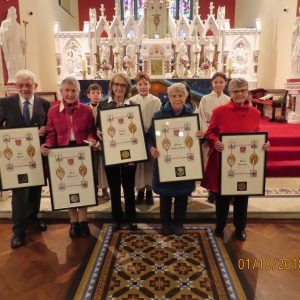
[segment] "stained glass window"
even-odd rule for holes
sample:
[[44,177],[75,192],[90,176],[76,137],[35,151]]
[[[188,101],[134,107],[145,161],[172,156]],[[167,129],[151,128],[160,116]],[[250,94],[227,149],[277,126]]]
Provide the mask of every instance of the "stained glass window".
[[[170,0],[170,15],[171,15],[175,18],[181,15],[184,15],[187,19],[191,19],[192,17],[192,12],[193,0]],[[130,7],[133,9],[135,18],[138,19],[143,15],[143,6],[144,0],[120,0],[121,9],[124,17],[124,21],[128,19],[130,15]]]
[[190,19],[191,13],[191,5],[190,0],[182,0],[180,1],[179,10],[179,16],[182,15],[183,15],[188,19]]
[[130,8],[134,8],[134,0],[124,0],[124,20],[127,20],[129,18],[130,14]]
[[177,15],[178,16],[184,15],[187,19],[191,19],[192,17],[192,10],[193,0],[171,0],[170,3],[170,15],[172,15],[175,19]]
[[143,4],[144,0],[137,0],[137,18],[140,19],[140,18],[143,14]]
[[176,15],[176,0],[171,0],[170,3],[170,15],[172,15],[175,19]]

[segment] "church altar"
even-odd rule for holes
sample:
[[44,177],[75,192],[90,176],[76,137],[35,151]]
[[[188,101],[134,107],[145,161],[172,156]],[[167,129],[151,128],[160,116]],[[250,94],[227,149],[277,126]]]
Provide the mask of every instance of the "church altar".
[[[210,79],[151,79],[151,86],[150,93],[160,98],[163,103],[167,100],[167,87],[174,83],[179,82],[184,82],[190,87],[191,91],[192,97],[195,101],[199,103],[203,95],[210,93],[212,88]],[[87,90],[89,85],[93,83],[97,83],[102,87],[103,93],[103,99],[107,99],[109,95],[109,80],[79,80],[81,89],[80,94],[80,100],[82,103],[86,103],[90,102],[87,96]],[[134,80],[131,80],[132,86],[132,91],[131,96],[135,95],[137,93]]]
[[61,31],[60,26],[56,21],[54,28],[54,34],[57,69],[58,83],[64,78],[71,75],[79,79],[109,79],[118,72],[126,73],[132,80],[139,71],[147,72],[151,79],[173,79],[184,78],[188,80],[192,78],[199,79],[210,78],[215,71],[222,71],[232,78],[237,77],[244,77],[249,83],[250,89],[256,88],[259,48],[260,20],[256,19],[256,28],[230,28],[230,23],[225,14],[225,5],[216,9],[211,1],[209,8],[210,13],[205,17],[201,16],[198,1],[195,1],[191,19],[181,14],[177,20],[170,12],[170,0],[150,1],[144,0],[143,5],[143,13],[139,19],[134,18],[133,9],[129,8],[128,19],[121,19],[121,8],[115,3],[115,14],[112,21],[107,21],[104,5],[100,4],[100,13],[98,17],[96,8],[89,8],[89,20],[84,22],[83,31]]

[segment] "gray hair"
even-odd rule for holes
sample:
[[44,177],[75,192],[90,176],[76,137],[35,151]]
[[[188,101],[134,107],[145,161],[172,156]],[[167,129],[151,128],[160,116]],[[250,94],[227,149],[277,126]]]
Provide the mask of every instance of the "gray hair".
[[63,88],[63,85],[68,84],[72,85],[76,87],[79,92],[80,90],[80,84],[78,80],[74,77],[73,76],[69,76],[65,78],[64,78],[61,83],[61,88]]
[[29,70],[26,69],[22,69],[18,71],[17,72],[15,75],[15,81],[17,81],[19,79],[28,79],[32,80],[33,83],[36,83],[36,77],[34,73]]
[[176,83],[172,84],[172,85],[168,87],[167,92],[169,97],[173,92],[183,93],[187,95],[188,93],[185,85],[181,83]]
[[234,78],[233,80],[232,78],[228,85],[228,91],[230,92],[235,89],[240,88],[244,88],[249,89],[249,87],[248,83],[245,79],[241,78]]

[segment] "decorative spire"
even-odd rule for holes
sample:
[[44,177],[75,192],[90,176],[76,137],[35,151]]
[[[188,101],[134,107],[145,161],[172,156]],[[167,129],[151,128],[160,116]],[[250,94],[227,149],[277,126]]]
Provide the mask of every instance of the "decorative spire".
[[210,15],[213,15],[214,5],[213,7],[213,2],[210,2],[210,6],[209,7],[210,11]]
[[105,12],[104,4],[101,4],[100,6],[100,10],[99,8],[102,18],[104,15],[104,10]]
[[116,17],[120,15],[119,12],[120,14],[119,7],[118,3],[116,3],[115,6],[114,11],[115,9],[115,15]]
[[198,1],[194,4],[194,16],[197,16],[199,13],[199,9],[200,7]]

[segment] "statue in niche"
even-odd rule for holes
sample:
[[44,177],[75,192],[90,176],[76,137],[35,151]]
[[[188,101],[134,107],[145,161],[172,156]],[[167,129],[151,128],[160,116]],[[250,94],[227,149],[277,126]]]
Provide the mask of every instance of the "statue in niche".
[[16,8],[11,6],[8,10],[7,18],[1,23],[0,30],[0,44],[2,47],[5,62],[8,73],[8,82],[14,82],[14,78],[17,71],[25,67],[25,55],[26,43],[22,31],[21,27],[17,20]]
[[247,47],[241,40],[234,49],[232,53],[233,64],[234,72],[240,74],[246,74],[248,71],[248,60],[249,52]]
[[67,74],[71,75],[72,74],[80,74],[81,69],[82,53],[81,49],[79,48],[77,44],[72,41],[68,47],[66,51],[66,66]]
[[207,45],[206,43],[205,50],[205,61],[211,64],[213,61],[215,52],[215,48],[213,42],[213,38],[208,38]]
[[135,60],[136,54],[136,46],[133,41],[131,41],[126,48],[126,54],[131,60]]
[[104,43],[101,43],[99,47],[100,62],[101,64],[105,61],[107,63],[109,62],[110,50],[108,45]]
[[[293,31],[292,40],[291,60],[292,65],[291,72],[293,77],[300,77],[300,17],[297,17]],[[299,10],[300,12],[300,8],[299,6]]]

